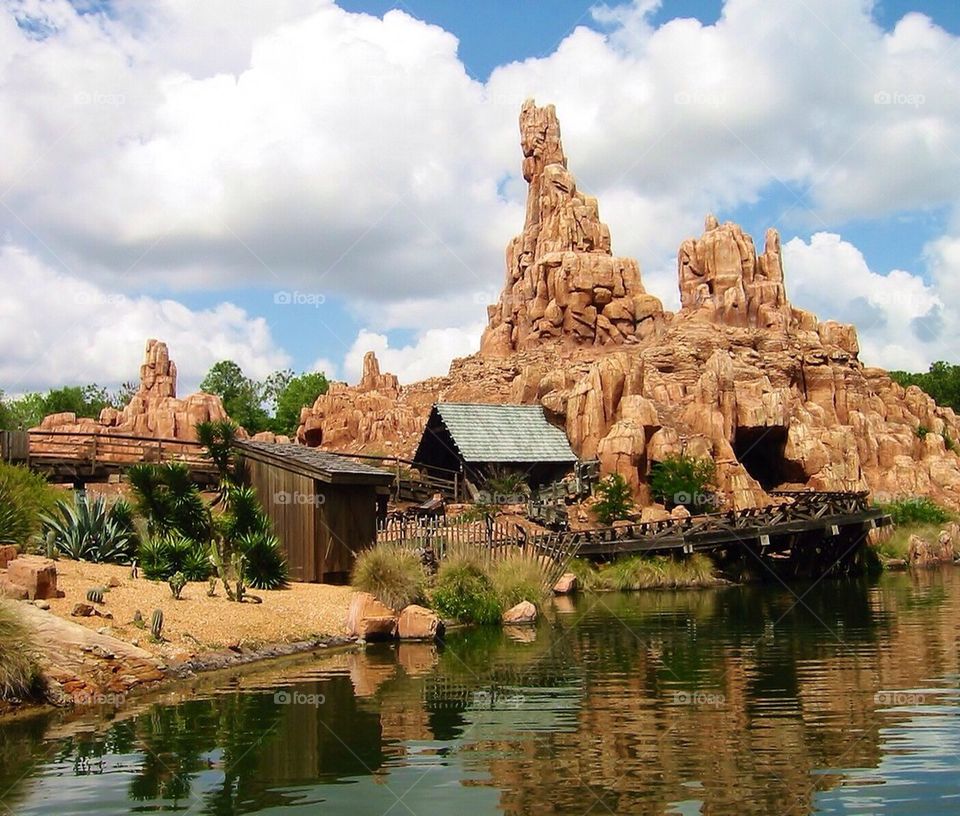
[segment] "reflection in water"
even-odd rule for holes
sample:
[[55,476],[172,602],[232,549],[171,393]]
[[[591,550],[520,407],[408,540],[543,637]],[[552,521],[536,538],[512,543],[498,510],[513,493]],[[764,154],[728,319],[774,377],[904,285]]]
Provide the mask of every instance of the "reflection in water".
[[960,734],[957,641],[960,624],[960,571],[947,571],[883,577],[880,582],[838,581],[807,585],[588,596],[558,605],[536,630],[478,629],[451,633],[446,646],[408,643],[277,664],[189,694],[186,699],[136,702],[97,719],[34,719],[0,728],[0,787],[13,813],[126,813],[171,810],[201,814],[283,812],[418,813],[652,813],[960,813]]

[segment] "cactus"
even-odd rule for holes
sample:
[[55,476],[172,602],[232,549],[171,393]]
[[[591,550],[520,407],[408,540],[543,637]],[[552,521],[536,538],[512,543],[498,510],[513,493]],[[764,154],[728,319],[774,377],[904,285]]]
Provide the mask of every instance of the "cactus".
[[138,608],[134,614],[133,621],[133,625],[141,629],[145,627],[145,623],[141,612]]
[[183,573],[179,571],[168,579],[168,584],[175,600],[179,600],[183,589],[187,582]]
[[208,584],[207,597],[214,597],[216,594],[217,576],[210,576],[208,580]]
[[164,616],[162,610],[156,609],[151,616],[150,627],[151,634],[154,641],[159,642],[163,640],[162,635],[164,620]]
[[102,588],[92,588],[87,591],[86,596],[87,601],[94,604],[102,604],[104,601],[104,592]]
[[56,561],[59,559],[59,549],[56,545],[56,536],[55,531],[51,530],[47,532],[45,539],[45,554],[47,558]]

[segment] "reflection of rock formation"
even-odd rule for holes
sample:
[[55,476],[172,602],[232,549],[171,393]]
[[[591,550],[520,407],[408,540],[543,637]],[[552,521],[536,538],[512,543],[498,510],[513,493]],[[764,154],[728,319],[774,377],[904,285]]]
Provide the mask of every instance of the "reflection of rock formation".
[[636,260],[611,256],[609,228],[599,220],[597,200],[578,191],[561,145],[559,124],[553,106],[539,108],[529,99],[521,110],[520,125],[524,176],[529,185],[524,230],[507,246],[507,280],[498,304],[488,308],[489,323],[480,346],[482,354],[503,355],[518,349],[535,348],[543,342],[558,339],[571,345],[616,345],[651,336],[663,311],[659,300],[645,292]]
[[165,343],[150,339],[146,346],[144,361],[140,369],[140,386],[126,407],[119,410],[111,407],[103,408],[99,419],[78,418],[72,413],[53,414],[44,418],[38,430],[86,433],[123,434],[145,437],[190,440],[196,440],[195,425],[200,422],[226,419],[227,416],[219,396],[202,393],[193,394],[181,399],[176,398],[177,369],[175,363],[171,360]]

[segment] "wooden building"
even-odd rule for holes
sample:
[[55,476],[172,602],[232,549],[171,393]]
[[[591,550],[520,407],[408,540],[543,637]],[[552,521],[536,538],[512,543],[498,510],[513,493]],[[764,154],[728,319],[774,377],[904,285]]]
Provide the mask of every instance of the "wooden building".
[[384,514],[393,474],[331,453],[300,445],[249,441],[237,441],[236,447],[245,464],[248,477],[284,548],[292,580],[308,582],[342,583],[348,579],[357,553],[375,544],[378,513]]
[[570,470],[577,460],[564,431],[549,423],[541,405],[438,403],[433,406],[414,458],[415,463],[429,471],[432,467],[461,472],[468,485],[474,489],[481,488],[489,477],[512,472],[522,475],[532,488],[552,482]]

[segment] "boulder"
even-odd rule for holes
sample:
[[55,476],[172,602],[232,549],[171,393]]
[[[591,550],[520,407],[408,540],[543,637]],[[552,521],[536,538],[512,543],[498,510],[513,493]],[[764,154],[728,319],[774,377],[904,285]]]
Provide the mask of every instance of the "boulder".
[[29,600],[46,599],[63,597],[64,593],[57,590],[57,574],[56,565],[53,560],[37,556],[20,556],[14,560],[9,562],[7,569],[7,579],[12,583],[26,588]]
[[81,602],[76,604],[71,612],[71,616],[76,617],[92,617],[95,613],[95,608],[90,604]]
[[0,575],[0,597],[12,600],[28,600],[29,595],[26,587],[16,583],[11,582],[5,575]]
[[575,593],[578,588],[578,580],[576,575],[571,572],[566,572],[558,579],[553,588],[553,592],[558,595],[565,595]]
[[16,545],[0,545],[0,569],[6,569],[9,562],[17,558],[18,556],[18,551]]
[[397,632],[400,639],[409,640],[430,640],[442,638],[444,633],[444,624],[432,610],[416,605],[409,605],[402,610],[399,617],[397,628]]
[[532,624],[536,622],[537,618],[537,610],[535,605],[528,601],[522,601],[503,613],[502,620],[504,624],[511,625]]
[[908,562],[910,566],[919,568],[935,566],[944,563],[953,563],[953,549],[949,536],[942,533],[936,542],[929,541],[916,535],[911,535],[908,544]]
[[397,632],[398,616],[396,612],[375,598],[371,593],[359,592],[353,595],[351,601],[346,622],[346,627],[349,634],[364,640],[389,639],[396,637]]

